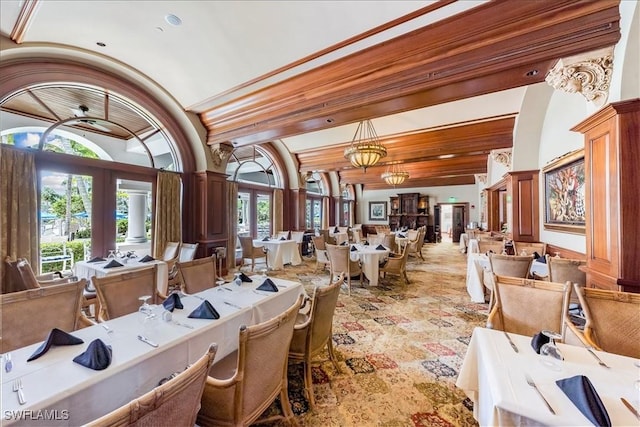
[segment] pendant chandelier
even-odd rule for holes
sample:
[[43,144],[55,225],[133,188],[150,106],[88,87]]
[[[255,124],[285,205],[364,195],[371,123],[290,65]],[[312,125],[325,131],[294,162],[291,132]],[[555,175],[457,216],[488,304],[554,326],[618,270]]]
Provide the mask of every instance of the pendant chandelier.
[[399,164],[394,164],[388,167],[386,172],[381,175],[381,178],[385,180],[387,184],[395,186],[403,183],[409,177],[409,173],[402,169]]
[[376,164],[379,160],[387,155],[387,149],[381,144],[370,120],[366,120],[359,123],[355,134],[350,146],[344,152],[344,157],[349,160],[354,167],[361,168],[366,172],[366,169]]

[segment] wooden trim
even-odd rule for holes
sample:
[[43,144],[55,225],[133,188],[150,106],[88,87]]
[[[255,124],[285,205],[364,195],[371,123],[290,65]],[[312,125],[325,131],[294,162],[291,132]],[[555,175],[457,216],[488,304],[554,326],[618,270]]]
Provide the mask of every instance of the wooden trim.
[[550,244],[547,244],[546,253],[553,257],[557,252],[561,258],[580,260],[586,260],[586,254],[568,249],[558,246]]
[[10,39],[16,43],[21,44],[27,31],[29,26],[34,18],[37,7],[39,7],[39,0],[26,0],[22,6],[19,15],[13,28],[10,35]]

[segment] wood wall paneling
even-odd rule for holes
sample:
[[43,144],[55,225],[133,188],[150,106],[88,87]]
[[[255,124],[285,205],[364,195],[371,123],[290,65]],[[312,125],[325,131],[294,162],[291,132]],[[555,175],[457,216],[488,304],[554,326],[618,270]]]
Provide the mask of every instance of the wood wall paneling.
[[198,257],[209,256],[215,252],[215,247],[224,246],[226,247],[228,239],[228,233],[227,226],[228,222],[227,205],[227,194],[228,190],[227,175],[208,171],[203,172],[197,172],[193,174],[194,199],[192,203],[194,207],[195,226],[194,233],[199,244],[198,251]]

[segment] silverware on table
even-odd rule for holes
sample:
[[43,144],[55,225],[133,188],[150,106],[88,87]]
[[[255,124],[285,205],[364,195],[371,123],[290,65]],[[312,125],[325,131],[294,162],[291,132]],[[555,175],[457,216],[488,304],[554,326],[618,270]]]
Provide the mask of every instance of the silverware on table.
[[23,390],[22,380],[19,378],[14,381],[13,386],[13,392],[17,392],[19,404],[23,406],[26,402],[26,399]]
[[223,303],[233,307],[237,309],[241,309],[243,308],[237,305],[232,303],[225,300],[224,302],[223,300]]
[[518,348],[512,340],[506,331],[503,331],[504,334],[508,340],[510,345],[515,352],[518,353],[519,353],[519,349]]
[[191,329],[194,329],[194,326],[184,323],[174,320],[173,320],[170,322],[176,325]]
[[545,403],[551,413],[555,415],[556,414],[555,412],[549,403],[539,389],[531,377],[527,374],[526,375],[526,380],[528,384],[529,385],[535,389],[538,394],[542,399]]
[[606,368],[610,368],[607,364],[602,361],[592,350],[590,347],[586,347],[587,351],[595,358],[600,366],[602,366]]
[[7,373],[8,373],[12,370],[13,366],[10,353],[6,353],[4,356],[5,363],[4,364],[4,368]]
[[640,414],[633,406],[633,405],[624,398],[621,398],[622,403],[624,404],[627,409],[629,409],[640,421]]
[[114,331],[105,323],[100,323],[101,326],[105,329],[108,334],[112,334]]
[[138,335],[138,339],[143,342],[155,348],[159,347],[158,346],[158,344],[141,335]]

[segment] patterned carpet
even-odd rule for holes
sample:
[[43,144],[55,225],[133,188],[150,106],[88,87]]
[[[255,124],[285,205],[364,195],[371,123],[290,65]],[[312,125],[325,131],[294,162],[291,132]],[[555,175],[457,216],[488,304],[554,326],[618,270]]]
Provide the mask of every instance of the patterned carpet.
[[[470,400],[454,385],[474,326],[484,326],[487,316],[487,304],[471,303],[465,287],[466,259],[458,250],[457,243],[425,244],[423,251],[424,261],[410,256],[408,266],[409,285],[398,283],[392,275],[380,282],[378,287],[363,287],[352,281],[352,293],[349,297],[345,290],[341,291],[334,317],[334,345],[343,372],[339,375],[329,361],[313,366],[313,375],[316,410],[310,411],[303,393],[302,364],[289,364],[289,395],[298,424],[306,426],[476,426]],[[328,284],[329,272],[314,272],[315,260],[306,259],[302,266],[286,266],[284,270],[272,272],[273,276],[302,281],[310,295],[315,284]],[[269,411],[275,411],[278,406],[274,405]]]

